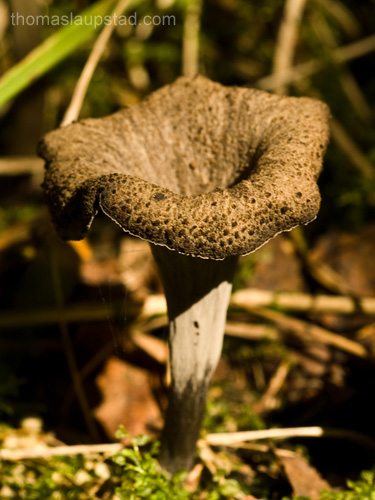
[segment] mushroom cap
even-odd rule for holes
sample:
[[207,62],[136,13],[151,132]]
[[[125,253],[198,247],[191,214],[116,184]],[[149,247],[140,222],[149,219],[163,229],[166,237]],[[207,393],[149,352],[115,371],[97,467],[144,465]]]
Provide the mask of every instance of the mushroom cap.
[[329,137],[328,123],[329,111],[325,104],[315,99],[278,96],[254,89],[223,86],[198,75],[194,78],[182,77],[155,92],[141,102],[104,118],[83,120],[48,133],[39,145],[39,153],[46,161],[44,191],[57,232],[63,239],[82,239],[99,209],[121,226],[126,232],[183,254],[220,260],[230,256],[250,253],[277,234],[314,219],[319,209],[320,197],[316,182],[322,165],[322,159]]

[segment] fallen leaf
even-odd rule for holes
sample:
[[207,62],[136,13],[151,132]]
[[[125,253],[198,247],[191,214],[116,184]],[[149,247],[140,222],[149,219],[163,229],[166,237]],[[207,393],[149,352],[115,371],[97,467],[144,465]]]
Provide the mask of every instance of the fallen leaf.
[[199,463],[197,463],[189,473],[184,483],[184,487],[191,493],[194,493],[198,488],[202,473],[204,468],[203,464]]
[[127,363],[115,357],[110,357],[102,373],[97,377],[96,382],[103,396],[103,401],[100,406],[96,408],[95,415],[103,427],[108,436],[113,439],[120,424],[122,424],[131,435],[150,433],[153,429],[161,427],[161,417],[159,409],[151,391],[149,375],[147,371]]
[[280,456],[279,459],[283,466],[287,477],[292,487],[294,496],[300,496],[309,497],[313,500],[318,500],[320,497],[320,492],[324,489],[331,491],[329,483],[323,479],[315,468],[309,464],[306,460],[300,453],[296,453],[293,457]]
[[248,286],[265,290],[290,291],[305,291],[304,281],[301,262],[298,258],[291,242],[285,235],[280,235],[270,241],[256,252],[256,262],[253,275],[249,281]]
[[309,259],[312,263],[321,262],[325,263],[343,279],[351,293],[355,295],[375,296],[375,261],[373,257],[375,250],[375,225],[370,225],[355,233],[338,233],[332,232],[324,235],[320,238],[312,251],[310,252]]

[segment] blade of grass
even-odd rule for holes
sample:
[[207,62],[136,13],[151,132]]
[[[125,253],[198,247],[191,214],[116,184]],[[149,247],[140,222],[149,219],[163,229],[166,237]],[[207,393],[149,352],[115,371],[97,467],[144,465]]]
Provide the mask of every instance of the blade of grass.
[[[74,51],[82,44],[91,38],[99,26],[95,26],[95,22],[82,22],[82,25],[78,22],[62,28],[52,35],[33,50],[22,60],[5,73],[0,79],[0,108],[36,80]],[[94,21],[96,16],[103,17],[111,13],[115,0],[102,0],[89,7],[80,14],[83,20],[88,19]]]
[[202,0],[195,0],[187,3],[185,12],[185,16],[183,30],[182,62],[182,72],[184,76],[193,76],[199,73],[199,45],[200,29],[202,6]]
[[130,0],[119,0],[112,13],[112,18],[110,23],[105,26],[100,34],[97,38],[77,83],[74,91],[72,99],[62,121],[61,126],[67,125],[78,119],[81,108],[89,85],[98,63],[116,26],[115,19],[122,15],[122,13],[129,7]]
[[[294,55],[295,53],[298,41],[298,32],[305,6],[306,0],[286,0],[285,5],[283,18],[278,33],[274,56],[274,73],[276,77],[292,67]],[[275,89],[276,93],[287,94],[287,86],[280,82]]]

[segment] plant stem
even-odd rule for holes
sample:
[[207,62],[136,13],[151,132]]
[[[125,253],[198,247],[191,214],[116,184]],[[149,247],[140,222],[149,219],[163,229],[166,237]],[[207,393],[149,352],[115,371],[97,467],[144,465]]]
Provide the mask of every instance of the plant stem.
[[182,74],[185,76],[193,76],[199,73],[199,39],[202,4],[202,0],[190,0],[186,6],[183,30],[182,64]]
[[115,8],[112,13],[112,18],[110,23],[105,25],[105,26],[95,42],[95,43],[74,90],[72,99],[60,125],[65,126],[78,119],[81,108],[89,85],[98,63],[116,26],[115,19],[122,14],[128,6],[130,0],[119,0]]
[[216,261],[185,256],[165,248],[153,246],[152,250],[159,268],[164,287],[168,307],[171,383],[168,408],[161,440],[160,464],[168,471],[173,473],[183,469],[188,470],[192,467],[196,450],[196,445],[205,411],[206,397],[210,382],[221,353],[228,304],[230,297],[233,276],[237,262],[237,257]]

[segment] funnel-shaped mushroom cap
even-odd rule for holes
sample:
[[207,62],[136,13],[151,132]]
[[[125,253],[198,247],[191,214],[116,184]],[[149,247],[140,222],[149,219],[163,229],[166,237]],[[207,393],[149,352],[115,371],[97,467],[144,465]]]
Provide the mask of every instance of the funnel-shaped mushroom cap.
[[328,139],[328,109],[322,102],[308,98],[282,97],[247,88],[226,87],[199,76],[194,78],[181,78],[155,92],[143,101],[105,118],[84,120],[48,133],[40,144],[40,155],[47,160],[44,189],[57,231],[63,239],[81,239],[88,230],[97,211],[101,209],[127,232],[158,245],[163,245],[184,254],[213,259],[223,259],[229,256],[250,253],[278,233],[309,222],[316,217],[321,201],[316,183]]

